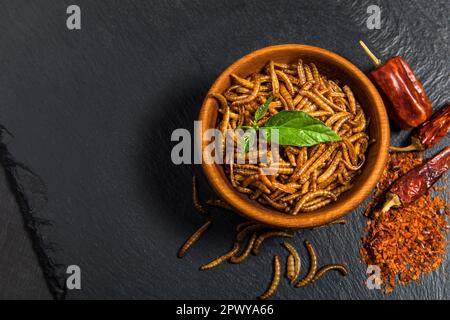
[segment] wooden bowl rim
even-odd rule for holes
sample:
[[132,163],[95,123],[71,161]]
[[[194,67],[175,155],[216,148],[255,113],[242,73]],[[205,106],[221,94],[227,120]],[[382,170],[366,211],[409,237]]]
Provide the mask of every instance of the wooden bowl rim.
[[[294,216],[272,210],[252,201],[232,188],[231,184],[222,178],[223,168],[218,164],[207,164],[202,161],[202,168],[210,184],[218,195],[235,209],[237,213],[247,218],[269,226],[284,228],[309,228],[324,225],[342,217],[357,207],[371,192],[380,178],[387,163],[390,137],[390,131],[388,117],[381,97],[375,87],[365,74],[350,61],[335,53],[319,47],[301,44],[283,44],[261,48],[246,55],[236,61],[223,71],[215,81],[208,92],[202,104],[198,120],[205,124],[214,111],[213,102],[208,97],[213,92],[217,92],[220,83],[232,73],[236,73],[240,66],[247,63],[256,58],[279,51],[296,50],[303,55],[313,54],[320,55],[325,59],[332,61],[353,74],[367,91],[368,97],[374,101],[374,108],[380,119],[380,132],[378,152],[375,159],[370,160],[375,162],[369,177],[358,190],[354,190],[351,198],[345,202],[335,201],[333,210],[326,209],[332,205],[310,213],[304,213]],[[203,133],[207,128],[202,127],[197,134],[200,134],[201,148],[202,154],[206,143],[202,138]]]

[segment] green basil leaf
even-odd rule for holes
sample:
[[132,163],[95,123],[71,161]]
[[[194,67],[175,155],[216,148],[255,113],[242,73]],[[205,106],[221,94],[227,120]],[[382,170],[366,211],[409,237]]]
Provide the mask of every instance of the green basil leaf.
[[267,111],[269,107],[269,106],[273,99],[271,95],[265,102],[264,104],[259,107],[255,113],[255,122],[259,121],[262,117],[263,118]]
[[341,140],[338,134],[328,127],[321,121],[310,116],[306,113],[301,111],[281,111],[270,118],[262,129],[267,129],[267,132],[269,139],[273,130],[277,130],[279,142],[280,145],[289,145],[302,147],[305,146],[310,146],[321,143]]
[[255,142],[255,139],[257,134],[255,129],[251,129],[249,130],[248,130],[239,138],[242,139],[242,143],[240,139],[241,146],[240,150],[241,154],[244,153],[248,153],[251,145],[252,146],[253,146]]

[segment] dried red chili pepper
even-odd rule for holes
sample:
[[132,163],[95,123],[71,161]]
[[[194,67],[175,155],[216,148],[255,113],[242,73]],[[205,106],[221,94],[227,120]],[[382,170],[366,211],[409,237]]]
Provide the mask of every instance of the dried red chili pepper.
[[373,54],[361,40],[360,42],[361,46],[376,65],[376,69],[369,73],[382,92],[389,103],[387,110],[392,119],[403,129],[409,129],[414,128],[427,120],[432,115],[432,105],[421,84],[406,61],[398,55],[389,59],[383,64]]
[[415,129],[411,138],[411,145],[406,147],[401,148],[395,147],[390,147],[391,150],[399,152],[410,151],[419,151],[431,148],[433,146],[437,143],[444,137],[445,137],[450,129],[450,104],[447,105],[434,114],[431,119],[425,122]]
[[386,201],[382,209],[383,212],[387,212],[391,207],[398,207],[413,202],[421,196],[425,194],[430,187],[439,179],[441,175],[447,171],[450,166],[450,145],[425,163],[416,167],[397,180],[391,187],[389,192],[386,195]]

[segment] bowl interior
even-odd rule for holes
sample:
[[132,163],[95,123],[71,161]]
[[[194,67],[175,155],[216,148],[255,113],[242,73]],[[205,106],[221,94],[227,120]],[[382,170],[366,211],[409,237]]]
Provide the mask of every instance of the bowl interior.
[[[353,188],[341,195],[337,201],[319,210],[309,213],[301,213],[297,216],[293,216],[264,207],[256,201],[250,200],[247,196],[234,190],[225,174],[222,166],[214,164],[202,164],[204,171],[210,183],[217,193],[221,197],[246,217],[272,226],[290,228],[307,228],[325,224],[345,215],[367,197],[380,177],[387,161],[389,138],[389,125],[385,109],[381,98],[370,80],[355,66],[347,60],[329,51],[315,47],[303,45],[282,45],[262,49],[245,56],[233,64],[222,73],[210,89],[209,93],[214,92],[222,93],[231,85],[230,74],[234,73],[240,76],[245,77],[262,69],[269,60],[286,63],[295,63],[300,57],[305,63],[313,62],[318,66],[319,71],[330,79],[339,81],[340,86],[347,84],[353,91],[370,121],[368,132],[370,139],[375,139],[366,152],[366,162],[362,170],[362,174],[356,178]],[[217,118],[218,102],[212,98],[206,98],[202,106],[199,119],[202,123],[202,130],[215,127]],[[210,141],[203,141],[202,148],[207,145]]]

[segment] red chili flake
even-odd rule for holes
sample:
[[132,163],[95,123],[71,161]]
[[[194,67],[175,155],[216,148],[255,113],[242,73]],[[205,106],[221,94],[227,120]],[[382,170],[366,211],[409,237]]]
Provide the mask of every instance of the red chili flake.
[[363,261],[368,265],[377,265],[381,270],[381,279],[384,284],[384,293],[391,293],[396,284],[406,284],[420,279],[423,274],[435,271],[441,264],[446,252],[448,243],[447,239],[448,231],[447,225],[448,211],[448,204],[442,199],[436,196],[432,197],[428,194],[421,197],[414,202],[397,209],[392,209],[383,214],[377,203],[382,202],[385,193],[394,181],[413,168],[422,163],[422,159],[419,153],[395,153],[390,155],[390,160],[374,194],[375,201],[368,206],[366,214],[371,217],[367,224],[360,251]]

